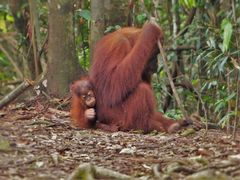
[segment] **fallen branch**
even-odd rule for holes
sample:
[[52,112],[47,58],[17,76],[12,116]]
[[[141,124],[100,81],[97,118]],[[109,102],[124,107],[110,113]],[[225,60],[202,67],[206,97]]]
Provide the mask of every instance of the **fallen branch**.
[[33,82],[32,82],[28,80],[24,80],[19,86],[16,86],[18,87],[4,97],[0,102],[0,109],[12,101],[20,94],[26,90],[28,88],[33,85]]
[[95,166],[89,163],[85,163],[78,166],[71,174],[68,178],[68,180],[75,180],[79,179],[86,180],[93,180],[97,178],[108,179],[125,180],[135,180],[132,177],[121,173],[104,168]]
[[175,86],[173,82],[173,80],[171,76],[170,71],[167,64],[167,60],[164,50],[160,41],[158,41],[158,45],[160,52],[161,56],[162,56],[164,68],[167,74],[171,88],[172,90],[178,105],[183,114],[185,119],[188,119],[189,117],[183,106],[181,102],[178,94],[176,90]]
[[47,69],[45,64],[43,61],[43,71],[35,81],[31,81],[26,79],[18,86],[17,87],[17,88],[12,91],[0,100],[0,109],[2,108],[11,102],[15,99],[21,94],[25,91],[30,87],[32,87],[41,83],[44,79],[46,75],[47,71]]

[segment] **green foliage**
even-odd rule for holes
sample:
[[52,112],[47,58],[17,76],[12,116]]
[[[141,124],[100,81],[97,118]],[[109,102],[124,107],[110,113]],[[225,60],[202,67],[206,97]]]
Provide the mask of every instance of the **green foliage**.
[[79,9],[78,11],[77,9],[75,13],[77,17],[81,17],[88,21],[92,20],[91,19],[91,15],[90,11],[86,9],[84,10]]
[[[230,118],[234,116],[235,114],[235,112],[231,111],[227,113],[226,114],[226,110],[228,106],[229,101],[234,100],[236,98],[236,94],[235,92],[233,93],[228,96],[224,97],[221,99],[217,100],[217,102],[215,104],[215,108],[214,113],[216,113],[219,118],[220,119],[218,123],[219,123],[219,126],[220,124],[223,129],[228,122],[229,122]],[[225,93],[224,91],[223,93]]]
[[78,52],[78,56],[79,62],[81,66],[82,67],[86,70],[88,70],[90,66],[90,60],[89,62],[90,56],[90,54],[89,47],[85,47],[84,50],[82,48],[80,51],[76,51]]
[[[228,121],[235,115],[232,111],[228,112],[229,101],[236,102],[236,85],[231,85],[235,82],[236,74],[235,69],[232,63],[232,59],[237,60],[240,56],[240,52],[237,40],[239,41],[239,23],[235,23],[233,17],[233,12],[229,3],[225,2],[198,0],[194,1],[188,0],[182,0],[178,1],[180,6],[175,9],[179,13],[181,30],[188,16],[185,16],[186,9],[197,8],[200,15],[196,14],[192,23],[188,28],[188,32],[182,37],[178,37],[177,42],[178,45],[194,45],[197,49],[197,51],[190,51],[182,52],[184,63],[185,72],[192,81],[193,86],[197,89],[212,119],[218,120],[221,126],[225,126]],[[158,86],[154,84],[154,87],[159,104],[160,111],[167,94],[165,84],[169,84],[165,74],[160,67]],[[185,106],[188,111],[193,111],[197,109],[197,106],[192,104],[197,104],[197,100],[195,98],[193,93],[183,88],[177,87],[177,89]],[[165,32],[165,39],[168,47],[170,45],[169,38],[171,35],[167,29],[169,29],[169,24],[164,24],[168,21],[171,20],[172,14],[168,14],[170,17],[164,18],[167,9],[158,9],[162,20],[161,24]],[[167,52],[170,70],[172,62],[176,59],[176,52],[172,51]],[[236,20],[240,22],[240,4],[238,1],[235,5]],[[231,88],[228,92],[227,75],[230,79]],[[228,11],[223,4],[228,4]],[[231,108],[235,109],[235,105]],[[216,12],[216,6],[218,9]],[[170,107],[173,107],[172,103]]]
[[90,31],[89,30],[89,26],[91,18],[91,14],[89,9],[88,8],[90,7],[86,7],[86,9],[77,9],[75,12],[75,22],[77,26],[76,31],[76,49],[80,65],[83,69],[88,70],[90,65],[90,58],[89,43],[89,39],[88,39]]
[[3,67],[10,66],[10,65],[9,61],[5,58],[4,54],[0,53],[0,63],[1,67]]
[[14,76],[14,72],[12,71],[12,67],[8,60],[7,59],[4,55],[4,54],[0,52],[0,81],[4,82],[3,81],[11,80]]
[[182,114],[181,110],[177,109],[172,109],[168,111],[164,114],[168,117],[174,119],[182,119],[183,118],[183,114]]
[[144,24],[142,23],[146,22],[147,18],[148,18],[146,13],[142,13],[142,14],[137,15],[136,20],[137,20],[137,24]]
[[229,50],[230,41],[232,36],[233,28],[231,22],[227,19],[223,19],[222,23],[221,24],[221,29],[223,33],[222,35],[223,37],[222,36],[223,40],[223,44],[222,51],[225,52]]
[[180,5],[184,6],[190,9],[191,8],[197,7],[196,6],[197,4],[195,0],[179,0]]
[[144,4],[146,8],[147,11],[151,12],[152,9],[154,5],[153,6],[153,1],[151,0],[144,0]]
[[228,122],[229,124],[230,119],[235,116],[235,112],[231,111],[230,112],[225,114],[219,121],[218,123],[223,129],[227,124]]
[[[0,51],[0,81],[4,81],[11,80],[15,77],[15,74],[10,62],[9,61],[6,57],[4,53]],[[0,36],[1,34],[3,38],[4,37],[4,33],[7,33],[8,31],[9,26],[13,23],[13,18],[9,11],[9,9],[7,5],[6,4],[4,5],[0,4]],[[3,39],[0,39],[0,43],[3,43]]]
[[1,5],[0,3],[0,32],[2,32],[6,33],[8,31],[7,28],[7,23],[13,23],[14,19],[13,18],[9,13],[9,10],[7,6],[5,5]]

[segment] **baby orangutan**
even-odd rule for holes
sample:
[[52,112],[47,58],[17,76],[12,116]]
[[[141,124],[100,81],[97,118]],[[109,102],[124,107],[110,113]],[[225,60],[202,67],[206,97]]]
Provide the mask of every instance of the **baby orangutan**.
[[72,123],[75,126],[79,128],[91,128],[95,126],[96,119],[96,115],[95,108],[96,100],[94,92],[94,87],[92,83],[88,77],[84,77],[77,81],[72,84],[71,89],[72,96],[71,109],[70,111]]

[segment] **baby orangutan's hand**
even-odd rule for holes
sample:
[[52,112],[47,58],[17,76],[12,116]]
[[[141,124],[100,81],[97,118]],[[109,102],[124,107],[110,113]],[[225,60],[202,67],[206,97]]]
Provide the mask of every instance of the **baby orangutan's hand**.
[[85,113],[85,117],[90,120],[94,119],[96,115],[95,109],[94,108],[90,108],[86,110]]

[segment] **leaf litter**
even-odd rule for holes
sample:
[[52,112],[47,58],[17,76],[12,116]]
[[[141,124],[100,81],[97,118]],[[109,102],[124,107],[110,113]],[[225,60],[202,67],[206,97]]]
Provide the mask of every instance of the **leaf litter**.
[[202,129],[185,136],[183,132],[172,134],[156,133],[142,134],[138,132],[119,132],[111,133],[98,130],[79,130],[71,126],[69,118],[69,112],[66,110],[57,110],[44,104],[40,101],[27,104],[14,104],[0,111],[0,179],[67,179],[72,172],[81,164],[88,163],[137,178],[148,179],[200,179],[204,178],[211,179],[240,179],[240,133],[238,132],[235,142],[222,130],[216,130],[212,129],[204,136],[206,130]]

